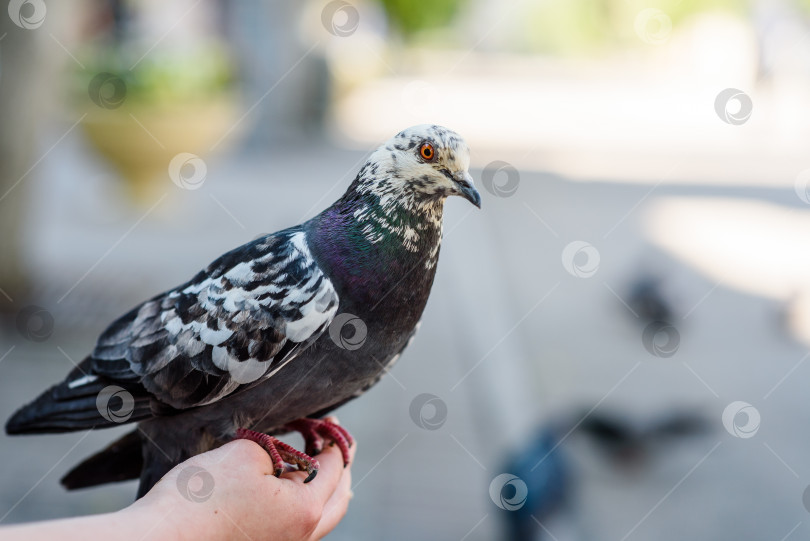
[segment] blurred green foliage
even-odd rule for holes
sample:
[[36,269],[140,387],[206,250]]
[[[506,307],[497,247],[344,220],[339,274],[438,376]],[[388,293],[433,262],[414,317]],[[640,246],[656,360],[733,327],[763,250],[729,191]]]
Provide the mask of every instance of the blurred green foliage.
[[664,10],[670,17],[675,25],[698,13],[713,11],[721,11],[743,15],[747,11],[751,4],[749,0],[680,0],[672,2],[664,2],[660,9]]
[[87,85],[85,79],[87,73],[110,73],[122,78],[126,86],[126,98],[128,102],[160,105],[165,104],[169,105],[207,99],[218,96],[231,90],[235,84],[235,75],[230,58],[223,47],[215,42],[194,47],[187,50],[170,53],[154,53],[146,56],[139,61],[124,53],[128,48],[114,46],[96,49],[85,62],[88,69],[76,75],[82,78],[77,87],[86,89]]
[[433,0],[429,2],[414,2],[410,0],[379,0],[382,5],[390,23],[401,35],[407,41],[412,40],[415,36],[424,31],[448,25],[461,9],[466,0]]
[[[664,12],[671,20],[674,29],[699,13],[715,11],[744,14],[750,3],[746,0],[666,0],[655,2],[639,0],[545,0],[532,3],[524,20],[525,27],[515,34],[514,47],[531,52],[558,53],[569,53],[592,52],[596,50],[626,44],[635,45],[639,44],[634,27],[635,19],[639,12],[647,8],[657,8]],[[810,0],[800,0],[810,4]]]

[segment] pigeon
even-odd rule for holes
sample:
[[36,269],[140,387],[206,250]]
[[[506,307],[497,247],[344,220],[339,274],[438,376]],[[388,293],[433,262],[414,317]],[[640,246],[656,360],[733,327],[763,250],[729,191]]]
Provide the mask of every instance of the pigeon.
[[501,515],[505,528],[503,538],[515,541],[531,541],[537,539],[545,539],[545,530],[541,536],[537,536],[540,529],[545,528],[544,523],[567,506],[570,502],[571,475],[570,466],[564,453],[557,452],[562,437],[568,427],[563,422],[553,422],[536,431],[528,443],[510,456],[504,466],[504,470],[516,476],[526,487],[525,494],[513,488],[514,494],[504,494],[506,487],[501,488],[500,498],[511,496],[509,507],[501,503]]
[[629,289],[628,304],[632,310],[644,323],[653,322],[667,322],[672,321],[674,311],[664,291],[662,278],[654,275],[645,274],[636,278]]
[[[110,427],[137,421],[137,428],[75,467],[61,481],[66,488],[74,489],[139,478],[138,498],[144,495],[165,473],[184,460],[235,439],[252,439],[271,456],[276,476],[289,468],[308,472],[307,483],[318,473],[316,456],[326,443],[339,445],[346,463],[352,439],[348,431],[323,416],[373,387],[400,356],[416,332],[434,280],[442,236],[444,201],[450,196],[461,196],[480,209],[481,199],[469,171],[469,148],[461,136],[438,125],[419,125],[401,131],[371,154],[341,198],[315,217],[299,225],[257,238],[221,256],[184,284],[153,297],[113,322],[100,336],[93,351],[63,380],[17,411],[6,424],[7,434],[52,433]],[[306,452],[299,451],[274,437],[294,430],[303,434]]]
[[696,412],[685,410],[673,410],[666,413],[658,414],[652,419],[641,422],[612,413],[594,413],[581,423],[577,430],[589,437],[595,448],[611,465],[614,470],[624,470],[631,473],[648,465],[651,460],[655,460],[664,451],[671,448],[674,444],[692,437],[708,433],[709,426],[703,416]]
[[505,538],[517,541],[545,539],[594,538],[580,531],[583,520],[582,507],[602,500],[583,490],[583,478],[597,485],[604,482],[600,475],[608,471],[632,487],[632,481],[651,476],[653,463],[669,460],[675,448],[710,432],[710,425],[699,412],[687,409],[673,409],[650,416],[629,415],[618,411],[602,411],[591,409],[556,415],[536,430],[532,439],[509,458],[504,465],[504,470],[517,477],[525,486],[524,492],[503,487],[500,494]]

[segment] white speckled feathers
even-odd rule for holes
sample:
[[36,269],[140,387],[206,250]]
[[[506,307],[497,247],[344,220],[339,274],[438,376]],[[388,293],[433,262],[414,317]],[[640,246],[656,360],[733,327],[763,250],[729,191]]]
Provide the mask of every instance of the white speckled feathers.
[[307,245],[305,233],[298,227],[259,239],[224,255],[189,282],[146,302],[113,324],[101,337],[92,355],[94,372],[120,380],[135,379],[163,402],[179,409],[212,403],[242,387],[269,378],[322,334],[334,317],[338,304],[338,296],[332,284],[317,265]]

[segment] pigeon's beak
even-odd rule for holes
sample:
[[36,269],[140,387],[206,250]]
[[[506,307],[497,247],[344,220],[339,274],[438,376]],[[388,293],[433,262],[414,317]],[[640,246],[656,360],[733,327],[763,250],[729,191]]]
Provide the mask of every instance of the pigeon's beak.
[[453,179],[460,196],[463,197],[480,209],[481,207],[481,198],[479,192],[475,189],[472,176],[466,171],[459,171],[453,175]]

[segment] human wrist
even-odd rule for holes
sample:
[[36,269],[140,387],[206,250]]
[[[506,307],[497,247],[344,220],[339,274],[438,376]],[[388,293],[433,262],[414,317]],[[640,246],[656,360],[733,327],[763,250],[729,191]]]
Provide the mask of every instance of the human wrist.
[[149,494],[121,511],[125,515],[125,520],[132,523],[136,529],[156,539],[197,541],[202,539],[209,540],[229,539],[228,522],[221,511],[212,506],[212,502],[194,502],[186,500],[178,494]]

